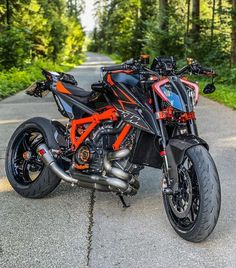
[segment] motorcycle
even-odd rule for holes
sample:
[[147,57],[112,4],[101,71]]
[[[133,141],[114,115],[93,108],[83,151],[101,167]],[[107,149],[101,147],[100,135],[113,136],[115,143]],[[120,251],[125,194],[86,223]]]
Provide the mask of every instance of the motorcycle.
[[[194,110],[199,98],[199,86],[189,80],[183,75],[190,74],[205,75],[214,78],[217,74],[211,69],[202,67],[197,61],[190,59],[187,65],[180,70],[176,70],[176,63],[173,57],[156,57],[149,68],[148,57],[144,56],[138,60],[129,60],[120,65],[101,67],[102,81],[91,85],[91,93],[77,86],[77,82],[72,75],[42,70],[45,80],[38,82],[27,90],[27,94],[37,97],[43,97],[46,93],[51,92],[57,105],[59,112],[69,120],[66,124],[40,117],[31,118],[23,123],[16,129],[9,142],[6,155],[6,173],[10,183],[17,193],[27,198],[41,198],[53,191],[62,180],[71,184],[100,191],[117,193],[124,207],[128,207],[123,197],[135,195],[139,188],[139,173],[146,166],[161,169],[163,173],[161,185],[165,210],[171,225],[178,234],[187,241],[198,242],[204,240],[211,234],[218,220],[221,200],[220,183],[216,167],[210,154],[208,144],[198,136],[196,117]],[[205,87],[204,92],[211,93],[216,89],[213,82]]]

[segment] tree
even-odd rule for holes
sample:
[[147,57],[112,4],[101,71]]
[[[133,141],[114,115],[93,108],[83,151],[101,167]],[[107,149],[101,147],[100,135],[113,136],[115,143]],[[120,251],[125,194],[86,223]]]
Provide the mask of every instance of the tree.
[[160,54],[165,54],[166,40],[165,35],[167,38],[168,34],[169,26],[169,22],[168,5],[168,0],[159,0],[160,14],[160,28],[162,32],[162,40],[160,46]]
[[197,42],[199,40],[200,34],[200,0],[192,0],[192,23],[191,36],[194,42]]
[[[0,14],[1,18],[0,23],[0,67],[2,68],[9,69],[13,67],[22,67],[30,62],[43,57],[54,61],[55,63],[59,58],[61,62],[66,58],[72,61],[77,58],[79,53],[81,52],[84,39],[84,33],[80,22],[79,15],[83,6],[83,0],[72,0],[74,1],[65,0],[0,0]],[[67,7],[68,2],[72,2],[74,13],[70,17]]]
[[236,65],[236,0],[232,0],[232,25],[231,42],[231,65],[234,66]]
[[214,29],[215,15],[215,7],[216,5],[215,0],[213,0],[212,5],[212,12],[211,27],[211,45],[213,42]]

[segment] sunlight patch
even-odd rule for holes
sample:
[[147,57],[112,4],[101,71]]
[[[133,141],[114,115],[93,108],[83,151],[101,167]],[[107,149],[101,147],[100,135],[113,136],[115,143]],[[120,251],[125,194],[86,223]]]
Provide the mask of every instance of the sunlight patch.
[[7,181],[7,177],[0,177],[0,193],[3,192],[9,192],[13,190],[13,189],[8,180]]

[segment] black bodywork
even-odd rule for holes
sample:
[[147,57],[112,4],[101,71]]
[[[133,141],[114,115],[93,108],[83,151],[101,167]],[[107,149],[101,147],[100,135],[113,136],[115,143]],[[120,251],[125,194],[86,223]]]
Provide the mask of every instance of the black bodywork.
[[[89,92],[77,87],[73,80],[69,82],[63,81],[64,86],[73,94],[69,95],[63,94],[55,90],[53,92],[58,108],[62,115],[71,119],[75,119],[94,114],[98,109],[107,105],[111,105],[115,107],[123,121],[133,126],[137,131],[135,143],[131,154],[130,161],[136,164],[149,166],[157,168],[161,168],[163,164],[163,159],[160,155],[161,151],[166,148],[171,170],[173,177],[176,172],[177,167],[183,159],[183,156],[187,149],[200,144],[208,148],[207,143],[197,136],[196,126],[194,121],[188,122],[188,133],[184,135],[180,135],[176,136],[176,129],[179,126],[170,127],[165,125],[162,121],[157,119],[156,114],[162,109],[163,102],[151,89],[151,87],[143,86],[141,76],[134,73],[115,73],[109,72],[105,74],[102,82],[91,85],[93,91]],[[179,95],[184,108],[183,112],[188,112],[193,111],[193,106],[188,95],[185,87],[177,76],[169,76],[169,83]]]

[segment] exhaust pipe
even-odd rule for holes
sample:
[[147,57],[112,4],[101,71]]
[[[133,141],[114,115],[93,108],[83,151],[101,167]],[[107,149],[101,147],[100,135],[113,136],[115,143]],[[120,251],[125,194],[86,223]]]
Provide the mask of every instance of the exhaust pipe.
[[90,175],[79,173],[75,173],[72,177],[59,167],[50,151],[46,144],[42,144],[37,147],[37,153],[40,157],[46,166],[48,166],[58,177],[67,182],[73,184],[77,184],[78,186],[95,189],[102,191],[107,191],[110,189],[111,191],[120,192],[125,192],[129,193],[132,189],[129,185],[129,184],[117,178],[108,177],[96,175]]
[[130,150],[128,149],[123,149],[118,151],[109,153],[105,156],[104,161],[104,169],[109,173],[121,179],[126,181],[130,178],[130,174],[126,172],[119,168],[115,167],[112,166],[111,161],[114,161],[119,160],[126,157],[130,154]]
[[78,184],[78,180],[74,179],[58,166],[54,158],[50,152],[46,144],[42,144],[37,147],[37,153],[40,157],[46,166],[48,166],[58,177],[67,182],[73,184]]

